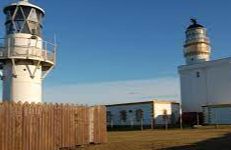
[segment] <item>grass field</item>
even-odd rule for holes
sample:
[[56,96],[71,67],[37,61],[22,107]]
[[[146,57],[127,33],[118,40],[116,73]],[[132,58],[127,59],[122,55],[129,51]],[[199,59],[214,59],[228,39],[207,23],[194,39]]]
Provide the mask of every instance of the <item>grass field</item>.
[[118,132],[108,132],[109,139],[108,143],[103,145],[99,145],[91,146],[79,149],[84,150],[163,150],[220,150],[231,150],[231,129],[186,129],[184,130],[172,130],[166,131],[162,130],[144,131],[140,131]]

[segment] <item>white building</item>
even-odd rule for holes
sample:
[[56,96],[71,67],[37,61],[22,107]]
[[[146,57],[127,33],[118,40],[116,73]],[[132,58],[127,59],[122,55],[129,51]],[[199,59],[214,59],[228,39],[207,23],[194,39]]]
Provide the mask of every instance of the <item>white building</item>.
[[196,22],[196,20],[192,19],[193,24],[189,26],[186,31],[186,39],[184,47],[184,54],[186,61],[186,65],[179,66],[178,70],[180,75],[181,89],[181,96],[182,102],[183,112],[202,112],[202,106],[208,105],[227,104],[231,104],[231,57],[222,59],[214,60],[210,60],[210,56],[211,52],[209,38],[208,38],[206,29],[201,25]]
[[180,107],[179,103],[176,102],[152,100],[152,101],[137,102],[131,103],[124,103],[111,105],[107,105],[107,122],[108,126],[137,126],[141,125],[141,122],[144,126],[157,125],[164,125],[167,121],[169,125],[170,124],[175,124],[179,121]]
[[179,68],[181,81],[181,89],[182,101],[183,111],[186,112],[201,112],[201,106],[206,105],[224,104],[228,104],[231,103],[231,94],[230,90],[231,88],[231,58],[224,58],[226,59],[221,59],[192,65],[186,66],[182,66]]

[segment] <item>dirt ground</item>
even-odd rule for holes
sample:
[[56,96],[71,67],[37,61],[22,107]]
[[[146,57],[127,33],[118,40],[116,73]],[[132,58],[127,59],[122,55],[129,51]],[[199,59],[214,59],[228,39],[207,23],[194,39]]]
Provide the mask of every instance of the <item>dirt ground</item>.
[[80,150],[231,150],[231,128],[229,129],[195,129],[173,130],[166,131],[164,130],[135,131],[123,132],[108,132],[109,140],[107,144],[99,145],[93,145],[88,147],[82,148],[77,149]]

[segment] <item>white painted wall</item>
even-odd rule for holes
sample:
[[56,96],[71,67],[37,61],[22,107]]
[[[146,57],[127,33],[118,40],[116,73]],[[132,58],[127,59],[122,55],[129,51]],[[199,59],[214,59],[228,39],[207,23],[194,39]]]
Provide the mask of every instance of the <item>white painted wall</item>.
[[[21,101],[22,102],[34,102],[36,103],[41,102],[42,98],[42,71],[41,67],[37,68],[36,67],[35,65],[30,65],[23,61],[22,62],[17,64],[15,68],[16,75],[15,77],[11,74],[13,74],[13,67],[11,63],[6,63],[8,64],[4,65],[3,72],[3,100],[5,101],[9,101],[13,100],[15,102]],[[35,70],[36,70],[34,78],[31,77],[31,76]]]
[[[197,64],[184,66],[180,66],[179,69],[181,85],[181,96],[182,102],[183,112],[200,112],[202,111],[201,106],[215,104],[226,104],[231,103],[231,57],[229,58],[205,62]],[[198,72],[199,73],[199,77],[197,77]]]
[[164,111],[166,110],[167,114],[167,121],[169,124],[173,123],[177,123],[177,122],[179,118],[179,112],[180,108],[178,104],[164,103],[154,103],[154,112],[155,124],[165,124],[166,122],[164,115]]

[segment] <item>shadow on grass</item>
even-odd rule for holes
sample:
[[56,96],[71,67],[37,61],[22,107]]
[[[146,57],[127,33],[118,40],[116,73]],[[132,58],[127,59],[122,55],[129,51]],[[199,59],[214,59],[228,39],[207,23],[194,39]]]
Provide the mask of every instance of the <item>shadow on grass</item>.
[[204,141],[198,142],[190,145],[180,146],[179,146],[167,148],[160,149],[163,150],[231,150],[231,133],[230,133],[228,134],[227,134],[221,137],[209,139]]

